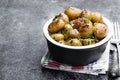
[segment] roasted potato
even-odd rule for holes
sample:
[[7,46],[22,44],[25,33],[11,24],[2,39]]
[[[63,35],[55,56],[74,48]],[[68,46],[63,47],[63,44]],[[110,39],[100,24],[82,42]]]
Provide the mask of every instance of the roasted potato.
[[55,33],[61,30],[61,28],[62,30],[65,25],[65,22],[61,19],[59,18],[57,18],[53,20],[52,23],[51,22],[48,28],[49,32],[51,33]]
[[74,39],[70,39],[67,41],[66,42],[67,45],[76,46],[82,46],[81,40],[80,42],[79,39],[75,38]]
[[80,29],[78,28],[82,26],[86,23],[85,22],[83,18],[80,18],[70,21],[70,23],[73,27],[75,29]]
[[70,8],[66,8],[64,12],[67,16],[68,14],[68,17],[72,20],[77,18],[81,16],[81,10],[77,8],[73,7],[68,7]]
[[92,12],[88,10],[82,10],[81,15],[81,17],[87,17],[90,21],[92,18]]
[[97,12],[93,13],[92,14],[92,19],[91,20],[92,22],[96,22],[103,23],[103,19],[101,14]]
[[71,30],[73,30],[73,28],[70,24],[66,24],[64,27],[64,32],[65,34],[64,35],[65,39],[68,39],[70,35]]
[[95,39],[91,39],[90,38],[86,39],[83,39],[82,42],[83,45],[88,45],[95,44]]
[[69,23],[69,19],[67,15],[65,13],[61,13],[57,15],[56,15],[54,19],[58,18],[62,19],[65,23]]
[[50,36],[56,41],[59,41],[64,40],[64,35],[59,33],[55,33]]
[[72,29],[73,31],[73,27],[69,24],[66,24],[64,27],[64,31],[67,32],[71,31]]
[[84,25],[83,26],[79,28],[80,36],[83,38],[89,38],[92,33],[93,35],[93,26],[90,20],[89,23]]
[[107,32],[107,28],[105,24],[101,23],[94,23],[93,32],[96,37],[101,40],[102,39],[106,36]]
[[76,29],[74,29],[70,31],[69,36],[72,38],[80,38],[80,34],[78,30]]

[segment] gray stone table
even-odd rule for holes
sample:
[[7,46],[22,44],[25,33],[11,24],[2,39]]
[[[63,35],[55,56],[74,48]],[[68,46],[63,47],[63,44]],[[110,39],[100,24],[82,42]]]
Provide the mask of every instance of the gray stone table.
[[120,6],[120,0],[0,0],[0,80],[108,80],[108,79],[107,75],[103,75],[95,76],[82,74],[74,73],[45,69],[41,67],[40,61],[42,57],[46,51],[47,47],[47,44],[44,37],[42,32],[43,26],[48,19],[52,17],[58,13],[62,12],[66,7],[73,6],[83,9],[88,9],[92,11],[97,11],[101,13],[105,16],[110,19],[117,17],[120,21],[120,9],[119,4]]

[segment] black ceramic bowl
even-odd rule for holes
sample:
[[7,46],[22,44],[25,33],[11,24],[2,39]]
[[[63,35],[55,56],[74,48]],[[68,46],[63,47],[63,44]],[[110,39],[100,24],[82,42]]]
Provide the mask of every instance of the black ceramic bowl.
[[77,47],[73,46],[72,46],[61,44],[52,39],[49,34],[48,30],[48,26],[52,21],[52,19],[48,20],[44,26],[43,28],[43,32],[45,37],[47,41],[49,52],[50,50],[50,55],[52,56],[53,60],[63,63],[70,65],[78,66],[79,65],[86,65],[95,61],[99,59],[104,51],[105,51],[106,47],[106,46],[108,43],[108,42],[112,36],[112,25],[108,19],[104,17],[103,18],[104,22],[107,26],[107,35],[104,39],[97,43],[92,45],[84,46],[78,46],[80,47],[76,46]]

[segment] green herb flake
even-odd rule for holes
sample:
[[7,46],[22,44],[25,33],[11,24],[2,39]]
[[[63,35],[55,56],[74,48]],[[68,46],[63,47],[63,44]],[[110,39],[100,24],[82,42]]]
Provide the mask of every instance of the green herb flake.
[[64,35],[65,34],[64,30],[61,30],[60,33]]
[[90,38],[93,39],[96,37],[92,34],[90,34]]
[[60,16],[62,14],[59,13],[57,14],[56,14],[55,18],[56,16],[56,18]]
[[92,43],[90,39],[88,42],[88,44],[91,44]]
[[60,18],[56,18],[55,20],[59,22],[60,20]]
[[82,39],[86,39],[86,37],[82,37]]
[[71,31],[72,29],[72,27],[70,27],[69,26],[68,31]]
[[70,43],[73,43],[73,40],[71,40]]
[[79,39],[80,43],[83,43],[83,39]]
[[88,18],[87,15],[84,15],[83,18]]
[[94,39],[91,39],[91,43],[95,42],[94,41]]
[[85,23],[89,23],[90,20],[89,20],[87,16],[83,16],[83,18],[85,22]]
[[98,42],[100,41],[97,39],[95,39],[96,44]]

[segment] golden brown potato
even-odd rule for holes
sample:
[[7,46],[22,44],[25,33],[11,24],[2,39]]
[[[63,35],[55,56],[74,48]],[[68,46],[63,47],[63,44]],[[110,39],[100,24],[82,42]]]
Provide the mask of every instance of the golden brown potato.
[[94,23],[93,32],[96,37],[101,40],[102,39],[106,36],[107,32],[107,28],[105,24],[101,23]]
[[90,21],[92,17],[92,12],[88,10],[82,10],[81,15],[81,17],[87,17]]
[[97,22],[102,23],[103,21],[102,15],[100,13],[96,12],[97,13],[92,13],[92,17],[91,21],[93,22]]
[[93,39],[87,38],[89,39],[83,39],[82,44],[84,45],[88,45],[95,44],[95,40]]
[[57,18],[53,20],[50,24],[48,28],[48,29],[50,33],[54,33],[60,31],[62,28],[63,30],[64,25],[65,27],[65,22],[61,19],[59,18]]
[[57,15],[56,15],[54,19],[58,18],[62,19],[65,23],[69,23],[69,19],[67,15],[65,13],[61,13]]
[[71,39],[67,41],[66,42],[67,45],[76,46],[82,46],[82,44],[78,39],[74,38],[75,39]]
[[79,28],[80,36],[83,38],[89,38],[92,33],[93,35],[93,27],[91,21],[88,22],[90,23],[83,25],[85,26],[83,26]]
[[80,38],[80,34],[78,30],[77,29],[72,29],[74,30],[71,30],[69,35],[71,36],[69,37],[76,38]]
[[67,16],[68,15],[69,18],[72,19],[72,20],[77,18],[80,17],[81,13],[81,10],[77,8],[73,7],[68,7],[70,8],[66,8],[64,12]]
[[55,41],[59,41],[64,40],[64,35],[59,33],[54,33],[56,34],[52,34],[51,36]]
[[66,24],[64,27],[64,31],[67,32],[71,31],[72,29],[73,31],[73,27],[69,24]]
[[73,19],[70,23],[73,27],[75,29],[80,29],[78,28],[82,26],[86,23],[85,22],[83,18],[79,18],[74,20]]
[[68,38],[70,35],[71,30],[73,30],[72,26],[70,24],[66,24],[64,27],[64,30],[65,34],[64,35],[65,39],[69,39]]
[[64,38],[65,40],[69,38],[69,33],[68,32],[64,34]]

